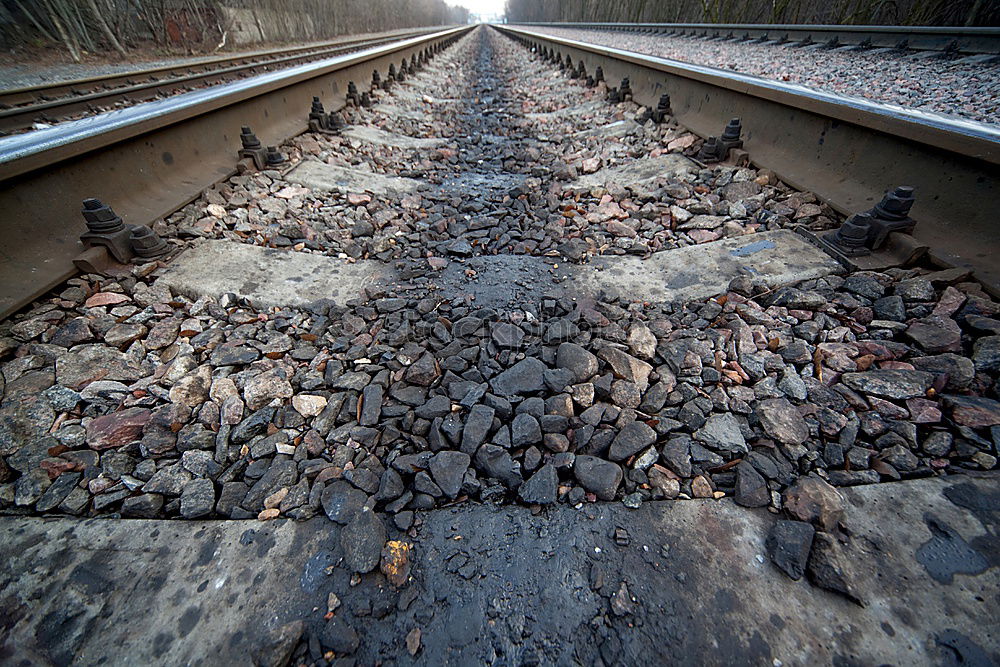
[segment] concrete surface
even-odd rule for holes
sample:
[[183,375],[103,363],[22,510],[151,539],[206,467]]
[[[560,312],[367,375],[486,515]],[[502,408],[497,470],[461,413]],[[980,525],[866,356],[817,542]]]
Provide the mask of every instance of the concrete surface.
[[[340,527],[322,518],[303,523],[242,521],[212,522],[0,518],[0,550],[4,589],[0,653],[8,664],[248,664],[273,630],[298,618],[322,638],[329,593],[341,599],[333,621],[350,625],[360,635],[357,664],[594,664],[600,656],[608,664],[804,665],[809,664],[991,664],[1000,658],[997,612],[1000,499],[996,476],[954,476],[847,489],[846,548],[865,607],[783,575],[765,557],[764,539],[775,516],[724,500],[655,502],[631,511],[620,504],[558,506],[535,516],[528,508],[468,505],[425,513],[415,538],[389,534],[413,543],[411,579],[397,592],[376,572],[352,588],[341,564]],[[971,551],[986,565],[981,571],[934,576],[939,565]],[[406,652],[404,637],[416,627],[421,630],[421,650],[414,659]],[[947,557],[928,566],[921,562],[935,547]],[[615,528],[627,530],[628,546],[616,545]]]
[[528,113],[524,114],[526,118],[545,122],[551,120],[555,120],[570,116],[591,113],[599,109],[605,108],[608,103],[604,100],[599,98],[579,105],[570,106],[553,111]]
[[597,187],[607,187],[612,184],[624,187],[633,187],[648,186],[661,176],[664,180],[676,179],[682,175],[696,173],[698,169],[697,165],[687,157],[674,153],[653,157],[649,157],[636,160],[620,166],[606,168],[579,178],[565,187],[568,192],[585,192]]
[[[379,102],[374,108],[375,111],[395,118],[399,118],[421,122],[429,122],[434,120],[434,116],[430,114],[417,109],[399,106],[395,105],[390,102]],[[391,100],[391,97],[385,99]]]
[[156,283],[193,298],[207,295],[216,298],[225,293],[231,292],[248,299],[257,307],[286,306],[303,306],[324,299],[340,304],[359,296],[362,288],[373,283],[391,281],[393,274],[390,265],[371,260],[349,261],[318,254],[299,252],[289,249],[274,249],[228,241],[208,240],[187,250],[177,257]]
[[636,131],[641,126],[633,120],[629,119],[624,119],[591,129],[578,132],[572,135],[576,137],[596,137],[607,138],[624,137]]
[[597,257],[589,264],[582,267],[574,284],[580,289],[594,292],[600,289],[616,291],[627,298],[665,302],[682,302],[711,297],[725,291],[733,278],[744,275],[763,281],[770,287],[774,287],[841,272],[842,268],[837,262],[791,230],[776,230],[658,252],[645,259],[634,257]]
[[341,131],[341,136],[353,141],[384,146],[390,146],[402,149],[421,149],[434,148],[444,144],[445,140],[438,138],[417,138],[390,132],[367,126],[351,126]]
[[[504,308],[539,302],[542,297],[555,294],[585,297],[615,291],[630,299],[674,303],[706,298],[725,292],[732,277],[749,274],[772,287],[839,272],[841,266],[792,231],[779,230],[654,253],[647,260],[634,257],[596,257],[589,265],[562,264],[551,258],[516,255],[482,256],[450,261],[445,270],[431,277],[432,284],[446,297],[464,296],[482,307]],[[397,279],[391,265],[373,260],[349,261],[324,255],[214,240],[199,244],[178,256],[156,283],[193,298],[206,295],[215,298],[230,291],[260,306],[304,306],[324,299],[340,304],[359,295],[361,288],[375,284],[387,285]]]
[[286,174],[287,181],[319,190],[336,191],[347,193],[356,193],[369,192],[376,195],[399,194],[413,193],[421,186],[421,182],[413,179],[391,176],[358,170],[324,163],[314,159],[305,159]]

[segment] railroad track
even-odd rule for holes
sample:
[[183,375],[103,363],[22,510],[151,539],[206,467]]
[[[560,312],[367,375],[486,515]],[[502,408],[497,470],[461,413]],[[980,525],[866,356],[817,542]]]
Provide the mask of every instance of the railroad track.
[[568,60],[592,74],[599,66],[611,86],[628,77],[634,99],[654,109],[662,95],[668,95],[673,118],[702,137],[720,136],[729,118],[741,117],[744,130],[744,147],[755,164],[772,169],[787,182],[814,192],[844,216],[869,209],[885,191],[904,183],[916,188],[920,203],[913,213],[920,221],[913,236],[930,249],[931,256],[943,266],[969,266],[995,291],[1000,283],[1000,247],[994,217],[987,202],[997,201],[1000,170],[1000,127],[914,111],[769,80],[545,34],[525,27],[497,26],[502,32],[524,41],[555,59]]
[[550,27],[636,33],[710,41],[759,43],[799,48],[819,49],[823,48],[908,50],[941,54],[995,57],[1000,55],[1000,28],[991,27],[866,26],[774,24],[697,24],[567,22],[549,23],[529,22],[518,25],[533,27]]
[[[837,183],[842,126],[862,120],[825,116],[834,154],[793,165],[760,141],[771,136],[746,115],[742,148],[730,129],[722,146],[694,134],[698,105],[777,103],[744,77],[724,90],[684,88],[663,65],[536,39],[529,30],[451,29],[0,140],[3,276],[8,308],[58,277],[80,245],[81,211],[102,230],[112,207],[130,224],[149,224],[171,250],[72,280],[0,323],[0,510],[10,580],[8,596],[19,611],[5,648],[12,656],[69,655],[79,662],[191,662],[203,654],[246,657],[271,664],[325,664],[328,659],[479,663],[505,656],[551,662],[652,662],[664,654],[760,662],[924,662],[997,653],[981,593],[998,582],[980,516],[995,494],[1000,414],[1000,307],[964,269],[941,271],[924,260],[860,272],[830,257],[814,234],[836,229],[842,216],[828,203],[760,166],[761,159]],[[243,124],[290,157],[263,160],[236,161]],[[75,633],[69,647],[47,627],[65,616],[66,595],[51,595],[54,586],[74,592]],[[163,597],[192,603],[183,614],[132,592],[138,577]],[[971,149],[940,128],[926,139],[942,154]],[[877,216],[905,227],[903,190]],[[867,128],[873,141],[899,150],[898,127]],[[366,83],[391,67],[403,76],[378,91]],[[647,109],[640,104],[667,86],[678,99]],[[340,126],[309,102],[313,95],[339,113]],[[799,113],[833,113],[825,96]],[[895,248],[915,248],[905,230],[891,234]],[[957,565],[939,557],[957,543],[964,554]],[[812,123],[779,107],[781,124]],[[718,83],[705,71],[685,75],[705,87]],[[911,212],[926,227],[924,190]],[[263,557],[283,563],[252,577]],[[553,553],[570,574],[552,576]]]
[[344,38],[310,45],[258,51],[251,53],[202,59],[182,64],[137,70],[0,91],[0,134],[8,134],[29,129],[36,123],[56,123],[76,115],[96,112],[153,99],[161,95],[182,92],[347,53],[427,33],[434,29],[423,29],[394,31],[386,34]]
[[306,129],[311,101],[317,96],[329,111],[343,107],[349,82],[368,83],[375,69],[383,72],[470,29],[463,27],[437,31],[244,79],[84,118],[44,129],[0,139],[0,206],[11,212],[3,224],[0,243],[0,315],[8,314],[75,273],[73,260],[79,253],[78,202],[95,195],[114,202],[116,210],[129,220],[150,222],[171,213],[235,170],[242,126],[251,126],[264,145],[275,144]]

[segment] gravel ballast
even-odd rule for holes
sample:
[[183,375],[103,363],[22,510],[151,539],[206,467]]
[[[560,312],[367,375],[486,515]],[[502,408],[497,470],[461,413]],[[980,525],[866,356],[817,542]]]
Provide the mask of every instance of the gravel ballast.
[[[840,221],[810,193],[795,191],[766,171],[726,164],[662,171],[620,183],[608,176],[665,156],[682,165],[702,141],[670,121],[656,126],[634,103],[608,104],[602,88],[586,89],[499,35],[482,29],[463,39],[368,109],[346,109],[348,123],[437,142],[381,143],[325,134],[303,134],[281,146],[291,159],[284,169],[235,175],[154,227],[177,249],[212,238],[264,246],[280,253],[319,253],[348,262],[364,259],[391,264],[399,280],[388,286],[364,288],[346,302],[260,309],[229,294],[192,300],[155,283],[160,265],[143,265],[118,279],[85,274],[0,326],[0,449],[3,459],[0,505],[6,512],[177,518],[307,518],[322,514],[366,537],[373,510],[406,532],[416,511],[468,501],[544,505],[620,501],[633,508],[650,499],[733,497],[741,505],[781,510],[802,479],[815,479],[824,489],[995,467],[1000,425],[997,378],[1000,373],[1000,308],[966,272],[916,268],[826,276],[773,290],[747,276],[734,277],[725,293],[689,303],[654,303],[608,293],[586,299],[546,293],[561,281],[559,265],[618,255],[638,256],[797,226],[823,231]],[[313,189],[288,180],[305,161],[420,182],[415,191],[375,194],[356,187]],[[448,277],[457,271],[471,281],[494,279],[486,260],[541,257],[550,270],[530,281],[530,299],[503,283],[485,304]],[[370,567],[374,545],[356,561]]]
[[530,29],[552,35],[747,74],[777,81],[793,83],[824,91],[992,124],[1000,124],[1000,64],[961,63],[958,57],[926,58],[919,52],[875,52],[820,49],[746,43],[711,42],[690,38],[643,35],[607,31],[531,26]]

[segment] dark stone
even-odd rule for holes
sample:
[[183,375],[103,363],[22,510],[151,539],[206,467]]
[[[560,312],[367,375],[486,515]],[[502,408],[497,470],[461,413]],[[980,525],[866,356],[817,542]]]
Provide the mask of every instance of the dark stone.
[[357,651],[360,645],[360,638],[353,628],[343,619],[342,614],[333,617],[322,630],[320,640],[323,645],[339,655],[350,655]]
[[545,464],[519,487],[519,495],[521,500],[527,504],[535,504],[542,505],[555,503],[558,489],[558,477],[555,467],[550,464]]
[[854,583],[854,578],[851,568],[851,562],[845,553],[842,547],[833,536],[824,532],[816,532],[808,561],[807,572],[810,581],[816,586],[841,595],[860,606],[864,606]]
[[736,466],[735,503],[745,507],[763,507],[768,505],[771,499],[769,490],[765,480],[749,462],[743,461]]
[[511,424],[511,447],[518,448],[537,444],[542,441],[542,432],[538,421],[533,415],[522,413],[515,416]]
[[612,442],[608,456],[612,461],[623,461],[654,443],[656,439],[656,432],[645,423],[636,421],[628,424],[622,428]]
[[572,372],[576,383],[585,382],[596,374],[598,369],[598,360],[596,356],[579,345],[572,343],[564,342],[558,347],[556,358],[556,366]]
[[544,390],[544,381],[543,374],[546,369],[545,364],[536,358],[528,357],[498,375],[491,380],[491,388],[497,394],[503,396],[511,396],[531,393]]
[[766,547],[769,557],[773,563],[793,580],[799,580],[805,572],[815,532],[813,526],[807,522],[787,520],[779,520],[772,527],[766,540]]
[[367,495],[344,480],[335,480],[325,487],[321,496],[321,503],[328,518],[342,525],[348,524],[367,501]]
[[601,500],[610,501],[614,500],[615,494],[623,478],[623,473],[620,465],[592,456],[582,455],[576,457],[574,465],[574,476],[586,490],[593,493]]
[[[121,507],[121,512],[123,516],[133,518],[156,518],[159,516],[163,506],[163,497],[158,494],[143,494],[131,497],[124,500]],[[240,500],[245,495],[245,491],[239,497]]]
[[340,543],[344,553],[345,563],[351,571],[364,574],[373,570],[378,566],[387,537],[385,526],[375,512],[363,506],[341,532]]
[[485,440],[491,428],[495,412],[493,408],[480,404],[472,407],[464,425],[461,442],[461,451],[469,455],[474,454]]
[[519,349],[523,346],[524,331],[511,323],[500,322],[494,324],[491,330],[491,336],[494,343],[498,347],[502,349]]
[[415,362],[407,368],[404,374],[405,379],[411,383],[423,386],[429,386],[440,376],[441,372],[439,365],[434,356],[429,353],[425,353]]
[[471,461],[469,454],[459,451],[445,450],[437,453],[429,460],[429,468],[434,480],[444,493],[452,498],[456,498],[461,488],[463,479]]
[[517,489],[523,481],[518,466],[507,450],[496,445],[490,444],[483,444],[475,455],[475,465],[485,476],[499,480],[509,489]]
[[377,426],[381,416],[383,396],[383,387],[378,384],[369,384],[363,388],[362,397],[362,408],[359,423],[363,426]]

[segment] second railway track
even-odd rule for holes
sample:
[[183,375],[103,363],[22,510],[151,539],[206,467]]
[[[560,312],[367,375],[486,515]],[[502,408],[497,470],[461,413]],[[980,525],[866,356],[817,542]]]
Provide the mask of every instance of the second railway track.
[[348,37],[321,43],[203,59],[166,66],[142,69],[26,87],[0,90],[0,135],[31,129],[35,123],[57,123],[77,115],[97,112],[153,99],[161,95],[191,90],[355,51],[427,33],[432,29],[397,30],[383,34]]

